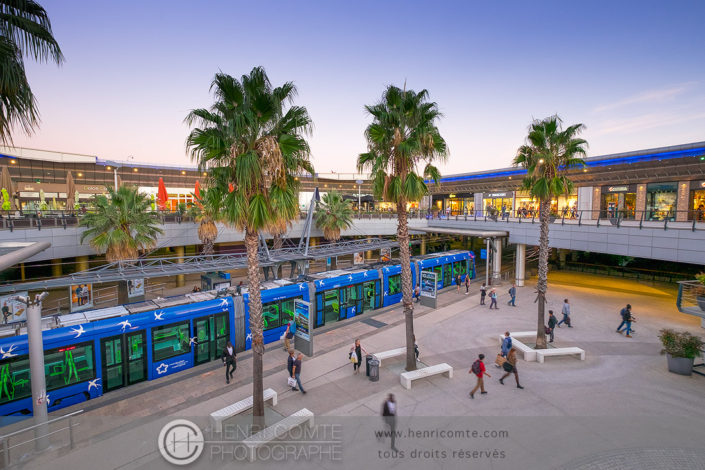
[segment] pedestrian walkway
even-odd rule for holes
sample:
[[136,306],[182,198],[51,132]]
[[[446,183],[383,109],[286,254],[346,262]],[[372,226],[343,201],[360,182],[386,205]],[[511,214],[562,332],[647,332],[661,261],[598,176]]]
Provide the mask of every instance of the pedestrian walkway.
[[[536,329],[536,309],[533,286],[518,288],[517,308],[506,307],[508,286],[500,286],[499,311],[479,306],[478,283],[472,285],[473,295],[457,294],[453,288],[441,294],[437,311],[415,304],[415,331],[423,365],[448,363],[457,371],[453,379],[438,377],[417,381],[408,392],[399,384],[399,375],[405,365],[403,356],[383,362],[379,382],[369,382],[363,374],[354,375],[347,354],[356,337],[370,353],[404,346],[404,321],[402,309],[398,306],[373,316],[362,316],[329,329],[315,332],[315,357],[304,359],[302,379],[308,395],[292,392],[286,385],[286,356],[279,342],[269,347],[264,357],[264,388],[273,388],[280,394],[276,414],[284,417],[306,407],[318,417],[349,419],[378,416],[383,399],[390,392],[396,395],[399,417],[518,417],[522,416],[569,417],[573,420],[586,416],[625,417],[660,415],[705,418],[702,402],[705,377],[677,377],[667,372],[665,358],[659,355],[658,329],[668,326],[682,328],[703,335],[698,319],[677,312],[673,298],[634,294],[581,286],[550,285],[547,307],[559,313],[563,297],[571,299],[573,328],[556,329],[556,346],[579,346],[587,351],[586,361],[558,357],[545,364],[518,362],[518,368],[524,390],[517,390],[510,380],[504,387],[496,381],[502,374],[491,364],[498,350],[497,335],[504,331]],[[164,463],[156,450],[156,432],[170,417],[189,417],[205,430],[210,413],[251,395],[251,353],[240,354],[234,384],[225,386],[222,366],[218,361],[176,375],[162,382],[154,380],[63,411],[87,409],[76,433],[77,449],[39,457],[32,468],[85,468],[85,462],[110,461],[110,468],[145,468]],[[486,379],[487,394],[470,401],[467,395],[475,380],[467,372],[478,353],[485,353],[491,379]],[[633,305],[637,332],[632,340],[615,333],[620,308],[628,302]],[[371,317],[386,325],[379,328],[361,321]]]

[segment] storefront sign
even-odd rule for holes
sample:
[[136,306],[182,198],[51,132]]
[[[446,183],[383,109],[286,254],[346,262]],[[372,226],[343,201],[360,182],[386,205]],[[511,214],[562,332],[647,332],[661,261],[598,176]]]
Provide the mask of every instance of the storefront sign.
[[93,307],[93,297],[92,284],[80,284],[78,285],[71,285],[69,295],[71,312],[76,312],[89,309]]
[[481,249],[480,258],[483,259],[487,259],[487,250],[485,249]]
[[128,298],[140,297],[144,296],[145,290],[144,279],[133,279],[127,281],[127,292]]
[[0,297],[0,306],[2,313],[2,323],[5,324],[22,321],[26,321],[26,305],[16,300],[11,297],[20,296],[28,297],[28,291],[23,291],[10,295]]
[[420,285],[421,289],[420,296],[427,297],[435,299],[437,295],[437,273],[430,271],[421,271],[420,281],[421,280]]
[[510,197],[512,196],[512,192],[494,192],[492,193],[485,193],[485,198],[503,198]]
[[629,188],[627,187],[629,186],[611,186],[606,189],[610,192],[627,192]]

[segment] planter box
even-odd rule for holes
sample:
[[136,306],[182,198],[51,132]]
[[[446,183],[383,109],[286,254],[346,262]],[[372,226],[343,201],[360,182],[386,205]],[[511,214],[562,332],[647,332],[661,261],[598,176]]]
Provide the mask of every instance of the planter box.
[[692,376],[694,359],[688,358],[672,357],[669,353],[667,355],[668,370],[673,373],[681,375]]
[[701,310],[705,311],[705,297],[703,296],[698,296],[696,297],[698,305],[699,306]]

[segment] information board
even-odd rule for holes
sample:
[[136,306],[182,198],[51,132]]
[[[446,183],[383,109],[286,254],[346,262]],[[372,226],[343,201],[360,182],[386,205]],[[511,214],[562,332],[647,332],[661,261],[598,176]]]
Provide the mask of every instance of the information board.
[[28,297],[28,291],[23,291],[9,295],[0,297],[0,306],[2,313],[2,323],[5,324],[22,321],[26,321],[26,305],[16,300],[12,300],[12,297],[17,296],[21,296]]
[[423,297],[427,297],[435,299],[437,294],[437,273],[430,271],[421,271],[421,291],[420,295]]
[[299,299],[295,299],[295,315],[296,331],[295,336],[306,341],[310,341],[310,324],[309,319],[310,303]]

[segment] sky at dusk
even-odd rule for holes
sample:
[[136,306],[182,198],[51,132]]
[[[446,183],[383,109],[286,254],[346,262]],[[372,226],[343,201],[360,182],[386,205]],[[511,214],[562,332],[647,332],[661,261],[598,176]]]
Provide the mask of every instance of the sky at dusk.
[[89,154],[108,159],[191,164],[183,146],[189,129],[183,120],[191,109],[211,106],[210,83],[217,70],[239,77],[261,64],[275,85],[293,80],[299,91],[296,103],[307,107],[315,125],[310,141],[313,162],[318,172],[354,172],[357,155],[366,149],[363,131],[370,120],[363,107],[378,100],[387,84],[428,89],[444,116],[438,125],[450,148],[450,159],[441,169],[447,174],[509,166],[531,120],[558,113],[566,123],[584,122],[591,156],[705,140],[705,36],[702,31],[705,8],[704,1],[487,2],[415,1],[298,2],[208,1],[104,1],[38,0],[48,12],[67,61],[60,67],[27,61],[27,73],[41,110],[41,127],[33,136],[13,135],[17,146]]

